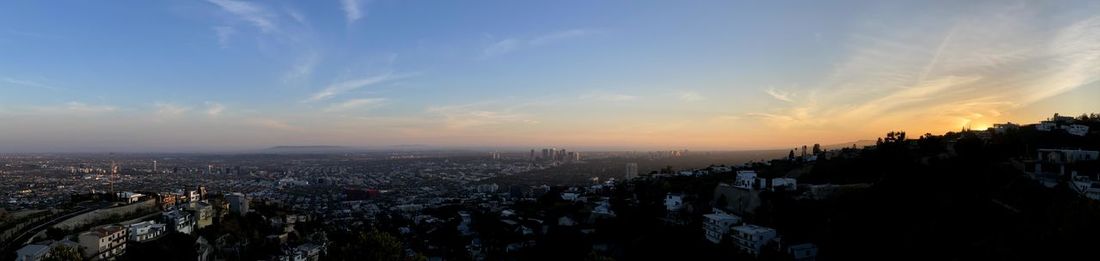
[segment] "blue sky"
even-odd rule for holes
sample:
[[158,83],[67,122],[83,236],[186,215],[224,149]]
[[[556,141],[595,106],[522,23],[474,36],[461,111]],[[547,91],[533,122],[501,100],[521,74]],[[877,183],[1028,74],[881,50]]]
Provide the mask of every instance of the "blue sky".
[[1100,6],[1095,2],[1049,1],[838,1],[834,2],[644,1],[402,1],[394,0],[268,1],[211,0],[207,1],[9,1],[0,3],[0,140],[0,151],[118,151],[227,150],[314,144],[361,146],[424,144],[447,146],[533,146],[726,149],[778,148],[807,143],[830,143],[872,138],[891,129],[936,133],[1006,121],[1037,121],[1055,112],[1074,114],[1099,111],[1097,79],[1100,68]]

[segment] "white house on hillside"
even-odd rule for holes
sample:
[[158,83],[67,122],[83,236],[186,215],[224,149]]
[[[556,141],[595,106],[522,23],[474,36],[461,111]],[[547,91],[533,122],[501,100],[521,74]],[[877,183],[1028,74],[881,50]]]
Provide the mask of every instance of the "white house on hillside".
[[672,212],[680,211],[683,207],[683,196],[680,194],[668,193],[664,201],[665,206],[667,211]]
[[730,230],[730,226],[741,223],[741,218],[736,216],[718,212],[718,213],[708,214],[704,215],[704,226],[705,236],[708,241],[716,244],[720,243],[725,236]]
[[757,177],[757,172],[750,170],[744,170],[740,171],[737,171],[736,178],[734,183],[734,187],[742,188],[747,189],[752,189],[755,181]]

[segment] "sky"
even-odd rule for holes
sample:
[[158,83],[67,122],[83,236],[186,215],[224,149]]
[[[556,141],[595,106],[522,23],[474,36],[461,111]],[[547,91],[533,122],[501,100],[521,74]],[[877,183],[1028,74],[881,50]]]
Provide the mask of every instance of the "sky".
[[726,150],[788,148],[813,143],[830,144],[873,139],[893,130],[938,134],[968,127],[979,129],[1001,122],[1037,122],[1057,113],[1072,115],[1100,111],[1100,1],[503,1],[338,0],[298,1],[180,0],[158,1],[121,0],[117,1],[0,1],[0,152],[215,151],[258,149],[282,145],[331,145],[374,147],[415,144],[448,147],[532,147]]

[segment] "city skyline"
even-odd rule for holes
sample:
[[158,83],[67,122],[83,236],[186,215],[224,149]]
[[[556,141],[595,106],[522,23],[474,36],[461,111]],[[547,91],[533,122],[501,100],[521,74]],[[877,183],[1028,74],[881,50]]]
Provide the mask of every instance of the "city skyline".
[[444,2],[336,0],[311,2],[211,0],[207,1],[45,2],[0,2],[0,152],[219,151],[258,149],[283,145],[329,145],[375,147],[416,144],[444,147],[511,147],[626,148],[720,150],[776,149],[814,143],[833,144],[872,139],[892,130],[937,134],[966,127],[981,129],[1002,122],[1037,122],[1055,113],[1072,116],[1100,110],[1100,74],[1100,3],[1071,1],[752,3],[704,1],[690,3],[607,1],[508,2]]

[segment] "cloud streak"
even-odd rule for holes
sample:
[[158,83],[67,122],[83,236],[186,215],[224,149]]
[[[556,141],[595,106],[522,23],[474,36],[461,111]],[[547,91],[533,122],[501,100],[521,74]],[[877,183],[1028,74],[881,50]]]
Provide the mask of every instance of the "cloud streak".
[[536,36],[528,38],[512,37],[503,38],[492,42],[482,50],[480,58],[484,59],[507,54],[526,48],[550,44],[574,38],[590,35],[596,32],[589,29],[570,29]]
[[18,79],[10,78],[7,77],[0,79],[2,82],[10,84],[36,88],[52,90],[59,90],[59,88],[46,84],[37,81]]
[[379,107],[383,105],[388,101],[384,98],[363,98],[361,99],[353,99],[349,100],[339,103],[334,104],[325,109],[325,111],[330,112],[343,112],[357,110],[365,110]]
[[770,89],[765,90],[765,93],[777,100],[785,102],[793,102],[792,95],[791,93],[777,90],[773,88],[768,88]]
[[179,117],[192,110],[192,108],[171,103],[158,102],[154,104],[155,109],[155,113],[162,118],[166,118]]
[[206,111],[205,109],[206,114],[212,117],[217,117],[222,115],[226,109],[226,107],[222,104],[215,102],[206,102]]
[[594,91],[592,92],[586,93],[579,96],[579,99],[584,100],[588,100],[610,102],[619,102],[634,101],[640,98],[637,96],[618,93],[614,93],[603,91]]
[[[885,128],[920,128],[913,131],[951,130],[976,122],[987,124],[1004,120],[1005,113],[1100,81],[1100,29],[1100,15],[1057,26],[1055,31],[1038,25],[1043,18],[1024,9],[1006,7],[976,14],[965,20],[933,20],[925,23],[887,24],[869,28],[852,36],[848,44],[852,48],[847,60],[836,66],[830,75],[814,88],[787,92],[772,89],[764,90],[768,95],[787,104],[744,114],[750,118],[759,120],[776,129],[812,129],[838,131],[880,131]],[[800,100],[795,104],[793,97],[799,94]]]
[[249,2],[229,0],[206,0],[209,2],[219,7],[224,11],[232,14],[252,24],[263,32],[270,32],[275,31],[278,29],[276,25],[272,20],[275,16],[275,15],[263,7]]
[[384,74],[363,78],[356,79],[340,82],[327,86],[322,90],[315,93],[305,100],[303,102],[314,102],[328,99],[341,94],[368,86],[379,84],[409,77],[411,75],[401,75],[390,73],[384,73]]
[[341,0],[341,7],[345,14],[346,19],[349,24],[355,22],[363,17],[363,10],[361,9],[364,4],[362,0]]

